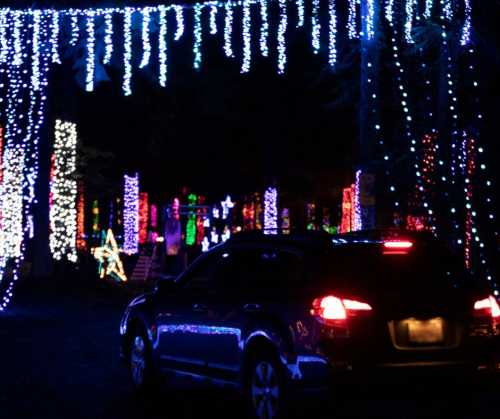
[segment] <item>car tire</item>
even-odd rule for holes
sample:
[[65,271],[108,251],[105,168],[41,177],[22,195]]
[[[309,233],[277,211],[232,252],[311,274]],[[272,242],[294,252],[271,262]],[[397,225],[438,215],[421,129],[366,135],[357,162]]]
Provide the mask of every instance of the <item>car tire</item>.
[[290,402],[288,385],[283,367],[279,360],[275,355],[268,351],[262,351],[253,355],[246,366],[245,387],[245,397],[248,405],[249,415],[251,419],[279,419],[287,417],[290,410],[289,402]]
[[150,345],[145,333],[142,331],[138,330],[132,333],[130,341],[129,371],[132,384],[135,391],[141,395],[152,394],[157,388],[157,376],[155,372],[152,360],[152,354]]

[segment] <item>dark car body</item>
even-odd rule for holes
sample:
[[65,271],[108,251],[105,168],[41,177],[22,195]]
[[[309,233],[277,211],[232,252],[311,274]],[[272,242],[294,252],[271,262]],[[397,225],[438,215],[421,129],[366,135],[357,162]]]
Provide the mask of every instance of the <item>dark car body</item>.
[[[131,330],[145,330],[156,370],[209,378],[214,381],[239,385],[244,382],[247,361],[253,353],[263,348],[276,354],[289,380],[305,389],[325,386],[337,374],[341,376],[383,368],[459,367],[474,370],[493,367],[497,362],[500,334],[500,322],[489,313],[474,309],[476,302],[489,298],[489,291],[466,273],[445,246],[430,235],[404,232],[374,231],[348,235],[330,236],[317,233],[282,235],[242,234],[202,255],[175,280],[175,286],[158,287],[155,292],[138,297],[128,306],[121,322],[122,354],[125,359],[129,358]],[[360,302],[371,309],[354,310],[342,321],[324,319],[317,315],[313,306],[325,296],[335,296],[347,301]],[[383,243],[396,238],[411,241],[411,249],[386,249]]]

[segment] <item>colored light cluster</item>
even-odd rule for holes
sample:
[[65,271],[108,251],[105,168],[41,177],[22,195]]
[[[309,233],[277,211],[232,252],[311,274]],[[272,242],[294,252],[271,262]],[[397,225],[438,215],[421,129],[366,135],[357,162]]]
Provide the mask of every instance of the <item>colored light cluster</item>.
[[83,183],[80,182],[78,185],[77,214],[77,227],[76,246],[77,250],[82,251],[86,250],[87,246],[85,238],[85,191]]
[[101,246],[91,250],[96,260],[99,262],[98,271],[100,277],[104,278],[108,276],[120,282],[127,282],[127,277],[124,270],[124,267],[119,255],[121,251],[118,247],[115,237],[111,229],[108,229],[106,233],[103,230],[103,238]]
[[56,120],[55,129],[54,154],[54,176],[52,180],[52,191],[53,203],[50,210],[50,221],[51,231],[49,239],[50,249],[55,260],[67,259],[68,261],[77,262],[76,242],[77,230],[77,210],[76,206],[77,194],[77,183],[74,177],[76,165],[77,129],[74,123]]
[[124,222],[123,221],[124,229],[124,251],[128,254],[136,254],[139,250],[139,175],[137,174],[133,177],[126,175],[124,177],[124,208],[123,212]]
[[270,187],[266,189],[264,196],[264,234],[277,234],[278,224],[278,193],[276,187]]
[[355,176],[355,184],[353,185],[353,189],[351,197],[352,197],[353,220],[352,229],[354,231],[358,231],[363,229],[362,219],[362,215],[360,199],[361,189],[360,184],[361,174],[361,170],[357,170]]
[[188,203],[189,211],[188,218],[186,226],[186,245],[190,246],[194,246],[196,243],[196,212],[194,208],[197,202],[197,195],[193,194],[189,194],[188,199]]
[[139,244],[142,245],[146,243],[148,235],[149,213],[149,200],[148,193],[144,192],[139,193]]
[[340,233],[346,233],[352,231],[352,190],[351,186],[343,189],[342,198],[342,215],[340,229]]

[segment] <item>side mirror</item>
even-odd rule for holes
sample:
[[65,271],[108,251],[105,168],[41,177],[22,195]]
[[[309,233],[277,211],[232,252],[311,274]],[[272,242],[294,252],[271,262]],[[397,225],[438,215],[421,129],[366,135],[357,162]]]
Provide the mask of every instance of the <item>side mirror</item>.
[[170,294],[174,293],[177,288],[177,285],[175,281],[176,277],[174,276],[168,276],[166,275],[161,277],[156,281],[154,289],[155,292],[165,294]]

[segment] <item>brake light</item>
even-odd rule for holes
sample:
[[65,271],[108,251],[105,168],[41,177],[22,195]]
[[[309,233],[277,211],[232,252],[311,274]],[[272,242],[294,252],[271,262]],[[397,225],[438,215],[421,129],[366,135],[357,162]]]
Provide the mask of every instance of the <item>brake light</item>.
[[493,296],[489,296],[488,298],[482,300],[476,301],[474,305],[474,309],[477,311],[487,311],[488,315],[491,315],[492,318],[500,318],[500,307],[498,303],[494,297]]
[[372,309],[370,305],[366,303],[347,299],[343,299],[331,295],[315,299],[313,302],[313,306],[310,313],[324,320],[345,320],[349,317],[355,316],[360,311],[371,311]]
[[383,246],[387,249],[394,249],[405,250],[410,249],[413,245],[414,244],[410,241],[404,240],[395,240],[391,241],[385,241]]

